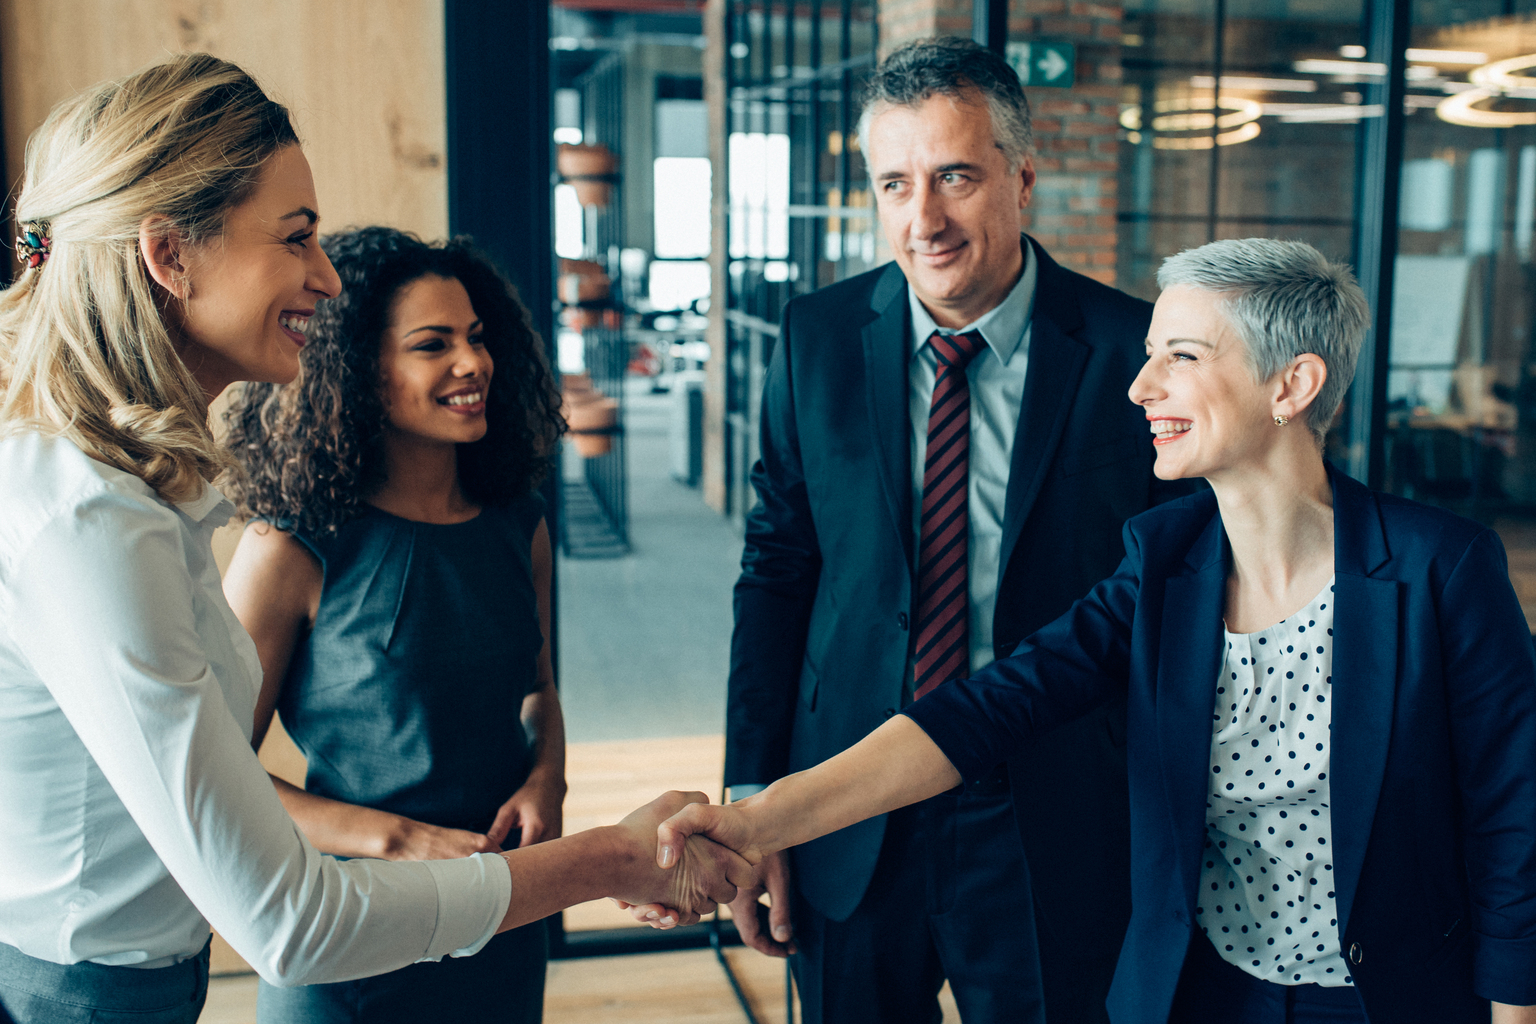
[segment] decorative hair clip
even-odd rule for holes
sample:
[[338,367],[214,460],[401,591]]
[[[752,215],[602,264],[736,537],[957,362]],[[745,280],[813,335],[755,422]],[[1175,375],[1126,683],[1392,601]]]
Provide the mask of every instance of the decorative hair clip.
[[35,227],[23,227],[23,234],[16,238],[16,250],[18,259],[25,264],[28,269],[35,269],[47,261],[51,252],[51,238],[43,234]]

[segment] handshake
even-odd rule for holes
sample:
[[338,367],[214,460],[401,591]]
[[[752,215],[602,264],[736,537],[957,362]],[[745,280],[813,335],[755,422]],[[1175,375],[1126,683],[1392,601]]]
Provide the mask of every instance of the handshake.
[[[961,784],[960,773],[919,725],[904,716],[895,716],[847,750],[820,765],[782,777],[761,792],[725,806],[709,804],[703,793],[668,793],[632,814],[619,825],[625,847],[623,884],[608,887],[611,897],[640,920],[662,928],[694,922],[721,903],[733,903],[735,922],[744,942],[758,951],[782,957],[792,952],[789,907],[789,870],[785,850],[863,820],[923,800]],[[760,907],[757,898],[766,891],[772,902],[771,910]]]
[[[701,916],[745,897],[755,906],[757,896],[763,891],[760,876],[766,866],[763,851],[755,841],[742,801],[728,806],[711,805],[703,793],[670,792],[628,815],[617,827],[625,832],[624,890],[610,898],[640,921],[662,929],[697,922]],[[787,910],[777,886],[773,885],[776,907]]]

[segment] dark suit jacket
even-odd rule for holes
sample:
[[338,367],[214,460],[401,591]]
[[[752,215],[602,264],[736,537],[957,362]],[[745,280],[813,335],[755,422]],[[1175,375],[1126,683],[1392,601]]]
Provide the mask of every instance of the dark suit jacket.
[[[735,590],[735,626],[729,687],[726,783],[765,783],[820,762],[857,742],[900,708],[912,631],[914,550],[908,397],[910,316],[906,281],[892,264],[789,302],[763,389],[760,460],[751,476],[760,499],[747,518],[743,571]],[[1151,305],[1060,267],[1035,243],[1038,272],[1026,382],[1007,491],[994,643],[1001,654],[1068,608],[1122,559],[1122,522],[1168,495],[1151,473],[1153,450],[1144,414],[1127,399],[1127,389],[1142,365]],[[1128,912],[1127,838],[1095,865],[1061,855],[1059,838],[1086,816],[1100,823],[1125,806],[1123,706],[1080,726],[1014,789],[1039,894],[1062,904],[1063,921],[1041,927],[1052,934],[1086,925],[1093,931],[1078,945],[1102,967],[1105,987]],[[878,817],[795,850],[796,885],[813,906],[834,920],[848,917],[872,877],[885,822]],[[1112,878],[1083,916],[1077,880]]]
[[[1371,491],[1334,472],[1335,573],[1331,802],[1338,927],[1367,1015],[1382,1024],[1487,1022],[1487,998],[1518,1005],[1536,1003],[1536,656],[1494,532],[1443,511]],[[994,762],[1048,728],[1116,695],[1128,695],[1134,910],[1109,999],[1116,1024],[1166,1022],[1189,941],[1207,941],[1192,925],[1204,835],[1212,709],[1220,666],[1224,593],[1231,560],[1214,497],[1208,492],[1151,510],[1125,526],[1127,556],[1119,569],[1067,613],[971,680],[944,685],[908,711],[963,772]]]

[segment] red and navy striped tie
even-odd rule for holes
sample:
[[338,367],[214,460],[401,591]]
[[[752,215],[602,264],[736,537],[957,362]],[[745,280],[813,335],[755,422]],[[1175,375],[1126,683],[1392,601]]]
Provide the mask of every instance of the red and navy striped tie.
[[932,334],[927,342],[937,354],[938,364],[928,423],[920,528],[917,620],[914,680],[915,695],[920,698],[940,683],[969,674],[968,501],[968,459],[970,435],[970,394],[965,368],[986,345],[979,331],[959,335]]

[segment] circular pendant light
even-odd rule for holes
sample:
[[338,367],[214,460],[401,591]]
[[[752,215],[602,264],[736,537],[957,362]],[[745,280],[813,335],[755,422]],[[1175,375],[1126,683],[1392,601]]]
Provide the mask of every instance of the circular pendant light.
[[1490,63],[1472,71],[1468,77],[1476,87],[1450,96],[1440,102],[1436,108],[1437,117],[1449,123],[1472,127],[1500,128],[1536,124],[1536,108],[1523,111],[1488,110],[1477,105],[1483,101],[1508,96],[1536,99],[1536,77],[1516,73],[1536,66],[1536,54],[1528,54]]

